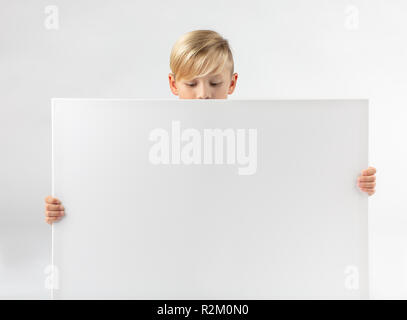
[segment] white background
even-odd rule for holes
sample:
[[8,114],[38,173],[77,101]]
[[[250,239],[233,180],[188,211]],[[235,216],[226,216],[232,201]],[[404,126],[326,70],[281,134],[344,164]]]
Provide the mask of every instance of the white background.
[[[372,273],[371,293],[373,298],[407,298],[407,206],[404,202],[406,171],[403,166],[407,161],[406,137],[407,65],[407,2],[400,0],[382,1],[376,0],[242,1],[238,0],[216,1],[67,1],[44,1],[0,0],[0,284],[0,298],[48,298],[48,293],[44,288],[45,275],[43,271],[50,258],[50,226],[44,222],[44,197],[51,193],[51,118],[50,97],[131,98],[173,98],[168,86],[169,56],[172,45],[181,34],[196,29],[214,29],[230,41],[235,59],[235,70],[239,75],[236,91],[230,98],[369,98],[371,102],[370,125],[370,164],[377,168],[377,193],[370,198],[371,269]],[[59,29],[47,29],[44,23],[47,17],[45,7],[56,4],[59,12]],[[335,167],[331,177],[335,180]]]
[[[54,263],[59,271],[58,281],[60,289],[53,294],[56,299],[208,299],[263,299],[282,298],[309,299],[322,298],[353,299],[367,296],[368,282],[367,222],[368,196],[358,190],[354,182],[360,169],[367,165],[368,144],[367,100],[310,100],[306,101],[280,100],[168,100],[54,99],[53,122],[53,190],[69,210],[65,222],[54,225]],[[152,165],[148,155],[153,145],[148,138],[155,129],[168,130],[170,145],[177,142],[171,127],[172,120],[178,118],[183,138],[187,128],[194,128],[198,133],[208,128],[256,128],[258,137],[254,141],[243,136],[247,151],[257,144],[257,171],[250,175],[238,175],[242,165]],[[355,276],[348,271],[357,269],[357,289],[350,285]],[[339,175],[333,182],[329,172],[334,165]],[[202,137],[201,144],[209,141]],[[204,149],[201,155],[208,156]]]

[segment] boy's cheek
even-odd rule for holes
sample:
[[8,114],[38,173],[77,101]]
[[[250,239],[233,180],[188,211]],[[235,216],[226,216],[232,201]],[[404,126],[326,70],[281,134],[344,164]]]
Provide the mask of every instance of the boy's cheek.
[[189,90],[179,90],[179,99],[196,99],[195,94],[194,96],[194,92],[190,92]]

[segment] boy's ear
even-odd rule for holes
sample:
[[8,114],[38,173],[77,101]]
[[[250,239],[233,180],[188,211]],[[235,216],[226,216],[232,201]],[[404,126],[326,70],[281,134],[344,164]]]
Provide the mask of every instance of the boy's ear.
[[169,77],[169,82],[170,88],[172,92],[174,95],[178,95],[179,93],[178,94],[178,89],[176,85],[175,76],[173,73],[169,73],[168,79]]
[[228,94],[232,94],[233,93],[235,89],[238,76],[237,72],[236,74],[235,72],[232,76],[228,90]]

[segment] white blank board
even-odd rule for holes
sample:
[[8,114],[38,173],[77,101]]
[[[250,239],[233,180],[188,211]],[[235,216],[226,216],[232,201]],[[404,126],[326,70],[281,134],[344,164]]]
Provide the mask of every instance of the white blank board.
[[[358,189],[356,180],[361,170],[368,167],[368,100],[197,100],[53,99],[52,118],[53,195],[61,199],[66,211],[65,219],[53,224],[53,262],[58,271],[58,289],[54,289],[54,297],[62,299],[354,299],[368,298],[368,196]],[[238,174],[243,162],[225,161],[232,140],[223,139],[224,160],[217,163],[199,163],[197,149],[182,149],[197,139],[196,131],[201,133],[201,160],[210,148],[204,149],[205,130],[215,128],[235,133],[237,146],[238,129],[243,129],[246,148],[255,145],[249,141],[249,129],[256,129],[257,165],[253,174]],[[169,133],[170,163],[154,164],[149,156],[153,145],[165,139],[152,141],[150,136],[155,128]],[[187,155],[177,164],[177,152]],[[187,164],[182,161],[192,156],[195,162]],[[180,123],[180,132],[174,129],[173,122]],[[166,155],[163,143],[158,156]],[[185,140],[177,140],[177,131]]]

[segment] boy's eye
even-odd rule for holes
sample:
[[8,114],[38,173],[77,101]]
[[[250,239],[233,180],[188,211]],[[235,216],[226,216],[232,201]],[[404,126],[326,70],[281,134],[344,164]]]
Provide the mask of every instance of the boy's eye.
[[[197,84],[190,83],[186,83],[187,86],[193,87]],[[211,83],[212,86],[216,86],[222,84],[222,82],[218,82],[220,83]]]

